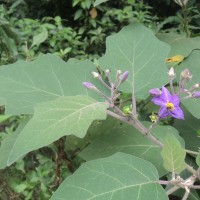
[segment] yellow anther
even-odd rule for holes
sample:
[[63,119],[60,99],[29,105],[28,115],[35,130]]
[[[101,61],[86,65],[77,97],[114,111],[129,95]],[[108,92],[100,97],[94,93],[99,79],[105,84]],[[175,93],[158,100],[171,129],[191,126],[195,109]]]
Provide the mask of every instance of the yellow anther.
[[174,110],[174,106],[173,103],[169,102],[166,104],[166,108],[170,110]]

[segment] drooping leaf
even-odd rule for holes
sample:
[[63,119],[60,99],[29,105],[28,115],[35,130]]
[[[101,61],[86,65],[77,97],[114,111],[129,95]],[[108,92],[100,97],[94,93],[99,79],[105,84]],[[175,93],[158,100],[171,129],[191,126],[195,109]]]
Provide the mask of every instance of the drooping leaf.
[[167,135],[165,139],[164,147],[163,148],[161,152],[162,157],[164,162],[163,163],[164,168],[170,172],[174,172],[175,174],[179,174],[184,170],[186,165],[184,160],[186,155],[186,153],[184,149],[181,146],[178,140],[172,135]]
[[[160,151],[161,151],[160,147],[151,142],[151,141],[143,136],[135,129],[131,126],[127,124],[121,124],[119,121],[115,120],[115,123],[110,124],[110,120],[106,121],[98,127],[93,128],[93,132],[100,135],[96,140],[95,140],[78,155],[87,161],[112,155],[117,152],[122,152],[130,154],[144,159],[149,161],[155,165],[158,171],[160,176],[162,176],[167,172],[163,168],[162,163],[162,159],[160,155]],[[163,127],[159,125],[156,129],[152,130],[153,134],[162,142],[163,142],[166,135],[173,135],[183,141],[181,143],[184,145],[183,139],[178,136],[178,133],[173,127],[171,128],[167,126]],[[150,125],[150,123],[145,123],[146,126]]]
[[0,169],[2,169],[6,167],[7,165],[8,158],[12,149],[17,138],[24,127],[27,123],[30,118],[28,117],[27,117],[23,119],[20,124],[16,131],[11,134],[10,134],[1,142],[0,151]]
[[135,94],[138,98],[147,98],[149,89],[161,86],[168,82],[166,74],[167,70],[164,63],[170,49],[168,45],[158,40],[154,35],[152,31],[140,24],[134,23],[124,28],[118,33],[114,35],[107,37],[106,44],[107,49],[105,55],[99,60],[100,66],[104,69],[110,69],[113,80],[114,80],[116,75],[116,71],[120,69],[122,71],[129,71],[129,76],[125,83],[121,87],[124,91],[129,93],[132,92],[132,82],[134,82]]
[[96,0],[94,3],[94,7],[95,7],[109,0]]
[[192,38],[187,38],[184,36],[179,34],[171,33],[160,33],[162,34],[157,34],[157,37],[162,41],[167,43],[171,46],[171,50],[168,56],[170,57],[176,55],[181,55],[185,57],[186,57],[195,49],[200,49],[200,37]]
[[[56,56],[49,54],[43,56],[32,62],[28,62],[20,61],[16,63],[9,65],[1,66],[0,71],[0,96],[5,99],[6,107],[6,113],[11,115],[20,114],[33,114],[33,108],[37,102],[38,103],[52,100],[63,96],[84,95],[90,92],[83,88],[82,83],[84,81],[93,81],[91,75],[91,71],[95,70],[95,66],[88,60],[84,61],[71,61],[66,63]],[[91,92],[91,95],[94,95],[94,92]]]
[[85,200],[117,200],[122,199],[131,200],[135,199],[140,200],[147,200],[145,199],[154,200],[167,200],[168,198],[163,188],[155,182],[158,180],[158,175],[156,170],[154,166],[150,163],[134,156],[122,153],[118,153],[110,157],[99,159],[89,162],[85,163],[71,176],[66,179],[61,185],[51,198],[51,200],[65,199],[76,200]]
[[86,133],[88,128],[94,119],[106,119],[106,109],[107,107],[105,103],[99,102],[87,96],[75,96],[73,97],[61,97],[57,99],[47,102],[36,105],[35,109],[35,113],[33,117],[21,132],[16,139],[10,151],[7,163],[10,165],[14,162],[21,156],[31,151],[47,145],[55,141],[61,137],[65,135],[70,135],[72,134],[82,138]]
[[181,136],[185,140],[185,144],[186,148],[187,149],[198,152],[200,145],[200,138],[198,134],[198,132],[200,129],[200,119],[197,119],[190,114],[186,109],[183,109],[184,114],[185,116],[185,120],[176,120],[174,124],[174,126],[179,132]]

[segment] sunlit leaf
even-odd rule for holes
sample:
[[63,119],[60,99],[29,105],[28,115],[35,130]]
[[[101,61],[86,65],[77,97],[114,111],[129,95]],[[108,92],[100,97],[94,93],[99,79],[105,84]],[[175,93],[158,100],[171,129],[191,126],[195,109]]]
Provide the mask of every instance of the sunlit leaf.
[[7,163],[11,164],[17,160],[21,156],[31,151],[50,144],[65,135],[75,135],[82,138],[86,133],[89,127],[93,120],[98,119],[106,119],[106,109],[107,107],[105,103],[99,102],[87,96],[75,96],[73,97],[61,97],[55,100],[54,100],[36,105],[35,109],[35,113],[33,117],[25,127],[20,133],[16,139],[10,151]]

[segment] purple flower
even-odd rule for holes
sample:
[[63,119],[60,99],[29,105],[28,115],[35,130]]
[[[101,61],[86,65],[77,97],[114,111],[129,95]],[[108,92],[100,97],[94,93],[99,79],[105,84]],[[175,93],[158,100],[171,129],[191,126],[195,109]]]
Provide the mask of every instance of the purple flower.
[[160,96],[154,97],[152,98],[152,102],[157,105],[161,106],[160,110],[159,111],[159,117],[162,118],[166,118],[167,116],[171,116],[178,119],[184,119],[184,114],[179,105],[180,103],[180,101],[177,95],[171,95],[169,91],[163,85],[162,90],[162,94]]
[[160,89],[156,88],[149,90],[149,93],[154,97],[158,97],[162,95],[162,91]]

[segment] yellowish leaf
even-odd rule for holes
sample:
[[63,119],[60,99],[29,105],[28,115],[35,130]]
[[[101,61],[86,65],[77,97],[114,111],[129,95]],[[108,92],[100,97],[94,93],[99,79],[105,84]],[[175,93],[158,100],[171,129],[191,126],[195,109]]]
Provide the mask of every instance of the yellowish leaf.
[[94,19],[97,17],[97,10],[94,8],[93,7],[90,11],[91,18]]
[[165,62],[182,62],[184,58],[184,56],[180,55],[176,55],[172,57],[166,59]]

